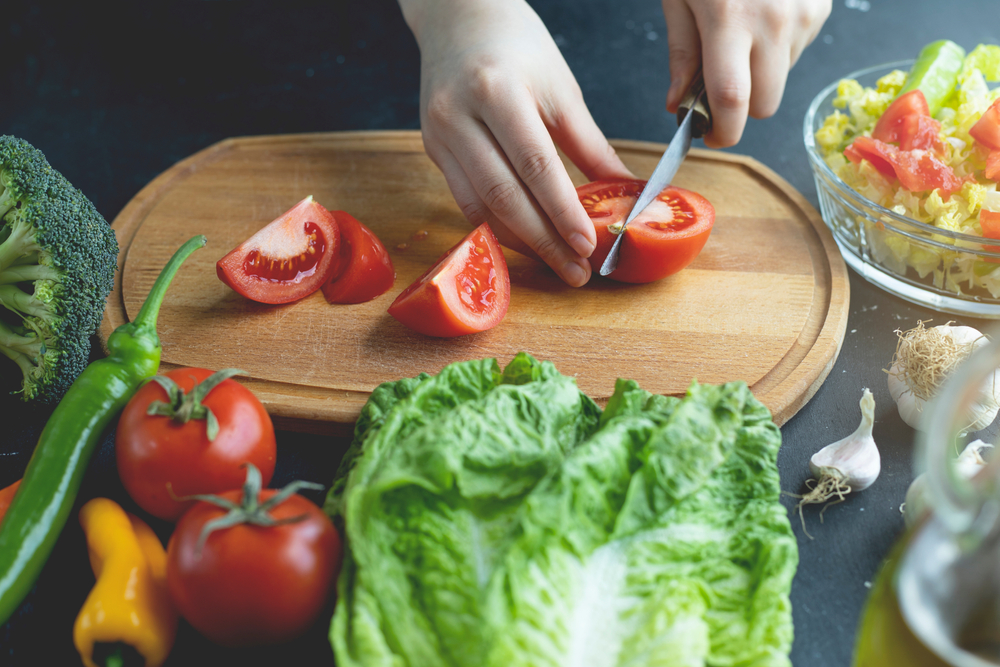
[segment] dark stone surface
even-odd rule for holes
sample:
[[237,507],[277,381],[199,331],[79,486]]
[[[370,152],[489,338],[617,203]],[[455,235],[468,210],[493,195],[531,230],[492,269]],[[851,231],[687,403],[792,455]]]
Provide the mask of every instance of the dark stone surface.
[[[6,0],[0,36],[0,134],[16,134],[35,144],[111,220],[148,181],[177,161],[226,137],[241,135],[418,127],[419,52],[393,0],[336,1],[136,3],[40,3]],[[805,518],[815,539],[807,538],[793,515],[802,558],[792,594],[796,635],[793,664],[819,667],[848,665],[859,614],[878,565],[903,526],[898,509],[911,478],[913,431],[900,420],[886,388],[885,373],[895,347],[895,329],[913,327],[918,319],[983,324],[918,308],[885,293],[851,273],[851,312],[843,348],[830,376],[812,400],[783,429],[784,445],[779,461],[785,490],[802,491],[812,452],[853,432],[860,418],[858,403],[863,387],[871,387],[877,401],[875,435],[883,456],[883,474],[872,488],[827,511],[821,525],[816,507],[807,508]],[[801,137],[801,123],[810,100],[828,82],[860,67],[912,57],[929,41],[949,37],[969,49],[981,42],[1000,43],[997,21],[969,18],[995,15],[994,3],[917,1],[835,0],[832,16],[790,74],[782,107],[772,119],[750,121],[736,152],[749,154],[776,171],[817,206],[817,198]],[[596,121],[609,137],[668,142],[676,127],[663,102],[669,81],[662,11],[656,0],[532,0],[579,80]],[[0,629],[0,665],[79,664],[71,640],[71,624],[91,584],[81,530],[71,519],[37,585],[15,617]],[[331,655],[322,621],[304,638],[288,646],[238,651],[216,648],[184,625],[168,665],[224,661],[260,665],[299,661],[324,664]],[[0,486],[20,478],[48,412],[0,397]],[[297,477],[329,484],[345,443],[319,437],[281,432],[275,486]],[[120,487],[113,461],[113,434],[109,434],[90,467],[80,499],[106,494],[137,510]],[[152,522],[165,539],[170,526]]]

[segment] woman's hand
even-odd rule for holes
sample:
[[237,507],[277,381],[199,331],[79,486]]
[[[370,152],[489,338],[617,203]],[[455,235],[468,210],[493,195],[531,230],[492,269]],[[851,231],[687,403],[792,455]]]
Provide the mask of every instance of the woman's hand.
[[674,112],[701,64],[713,120],[712,132],[704,138],[708,147],[723,147],[735,145],[742,135],[747,117],[764,118],[775,114],[782,97],[788,72],[805,48],[817,35],[831,10],[831,0],[662,0],[667,24],[671,85],[667,95],[667,110]]
[[488,221],[503,245],[542,259],[567,283],[577,287],[589,281],[591,269],[586,259],[593,251],[596,239],[594,227],[580,203],[573,184],[557,152],[557,145],[588,179],[631,176],[591,117],[576,81],[542,21],[523,0],[399,0],[406,20],[416,36],[421,52],[421,124],[426,152],[441,170],[461,210],[474,226]]

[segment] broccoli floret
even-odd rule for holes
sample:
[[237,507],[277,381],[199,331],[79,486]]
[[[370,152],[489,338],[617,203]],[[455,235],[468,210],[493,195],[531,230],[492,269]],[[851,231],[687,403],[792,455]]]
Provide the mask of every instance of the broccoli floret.
[[111,292],[119,249],[113,230],[88,199],[49,164],[42,152],[20,138],[0,135],[0,303],[6,310],[0,309],[0,352],[18,364],[24,376],[20,391],[22,399],[50,403],[58,401],[88,363],[91,337],[101,321],[107,295]]

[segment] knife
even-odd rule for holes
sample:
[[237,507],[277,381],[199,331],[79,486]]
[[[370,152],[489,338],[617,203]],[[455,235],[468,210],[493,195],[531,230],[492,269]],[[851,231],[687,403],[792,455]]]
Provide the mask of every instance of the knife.
[[692,138],[699,138],[711,129],[712,120],[705,93],[703,77],[700,69],[679,106],[677,114],[678,129],[650,177],[631,211],[625,220],[599,272],[603,276],[607,276],[617,268],[619,252],[626,226],[635,218],[669,185],[689,150]]

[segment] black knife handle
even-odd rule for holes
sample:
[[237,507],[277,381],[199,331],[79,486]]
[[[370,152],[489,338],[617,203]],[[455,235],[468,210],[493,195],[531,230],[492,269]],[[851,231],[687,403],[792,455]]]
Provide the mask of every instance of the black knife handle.
[[678,108],[677,115],[678,126],[682,121],[688,112],[695,112],[692,121],[692,138],[699,138],[710,132],[712,125],[712,118],[705,90],[705,85],[700,67],[693,81]]

